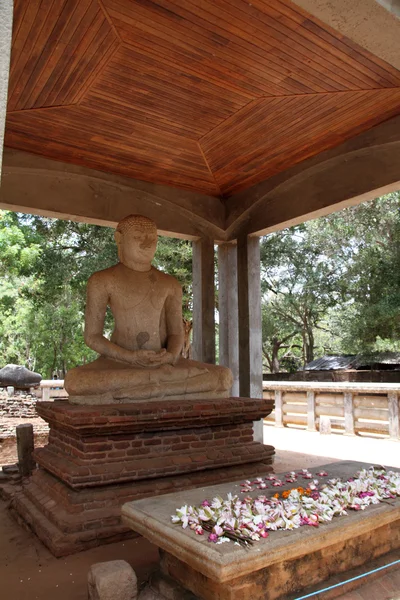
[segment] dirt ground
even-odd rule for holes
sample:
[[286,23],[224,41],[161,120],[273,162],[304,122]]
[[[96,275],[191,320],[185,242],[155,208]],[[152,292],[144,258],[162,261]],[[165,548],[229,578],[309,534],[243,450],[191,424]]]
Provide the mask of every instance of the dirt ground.
[[0,578],[1,583],[0,598],[6,600],[87,600],[87,576],[90,566],[94,563],[120,559],[125,560],[132,565],[140,581],[144,582],[158,562],[158,550],[142,537],[119,543],[107,545],[64,558],[56,559],[50,553],[34,535],[18,524],[11,516],[4,501],[0,501]]

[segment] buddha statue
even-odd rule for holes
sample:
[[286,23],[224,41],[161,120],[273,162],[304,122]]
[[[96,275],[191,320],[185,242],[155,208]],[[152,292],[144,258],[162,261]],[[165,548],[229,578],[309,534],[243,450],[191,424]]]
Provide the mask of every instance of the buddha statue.
[[[101,404],[124,403],[147,399],[184,399],[219,398],[229,396],[232,380],[231,371],[224,367],[184,359],[181,355],[184,339],[182,313],[182,288],[175,278],[154,268],[151,263],[155,254],[157,242],[156,224],[148,218],[137,215],[129,215],[118,224],[115,234],[119,261],[116,265],[93,274],[88,281],[84,336],[86,345],[101,355],[91,363],[71,369],[65,377],[65,387],[69,394],[69,401],[78,404]],[[108,340],[103,333],[107,306],[111,309],[115,324],[112,336]]]

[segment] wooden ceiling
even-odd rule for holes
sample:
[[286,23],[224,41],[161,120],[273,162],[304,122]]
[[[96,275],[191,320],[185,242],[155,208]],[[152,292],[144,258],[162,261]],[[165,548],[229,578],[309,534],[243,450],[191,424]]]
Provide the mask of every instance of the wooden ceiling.
[[249,187],[400,113],[400,72],[321,23],[287,0],[148,0],[16,0],[5,145],[63,161],[224,198]]

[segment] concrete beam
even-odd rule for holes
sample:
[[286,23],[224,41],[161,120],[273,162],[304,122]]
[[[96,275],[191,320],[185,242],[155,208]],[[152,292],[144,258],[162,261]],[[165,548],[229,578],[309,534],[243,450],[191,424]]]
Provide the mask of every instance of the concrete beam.
[[0,3],[0,179],[2,170],[2,159],[7,103],[8,84],[10,63],[12,32],[13,12],[13,0],[2,0]]
[[232,197],[227,203],[227,239],[235,239],[238,235],[253,234],[260,235],[309,220],[379,196],[400,189],[400,115],[334,148],[305,161],[251,188]]
[[298,6],[373,54],[397,68],[400,69],[400,21],[395,15],[400,15],[400,6],[398,0],[334,0],[292,0]]
[[238,320],[237,255],[237,248],[236,244],[220,244],[218,247],[218,270],[219,274],[218,291],[219,319],[219,364],[230,368],[233,374],[232,396],[239,396],[239,353]]
[[209,236],[218,239],[224,239],[225,211],[221,199],[174,188],[141,181],[52,160],[36,155],[6,148],[4,153],[3,176],[3,184],[0,193],[0,208],[109,226],[115,226],[122,217],[134,213],[139,213],[155,220],[161,233],[178,237],[195,238],[202,236]]
[[214,272],[214,241],[209,238],[203,238],[193,242],[193,358],[198,361],[215,364],[215,295]]

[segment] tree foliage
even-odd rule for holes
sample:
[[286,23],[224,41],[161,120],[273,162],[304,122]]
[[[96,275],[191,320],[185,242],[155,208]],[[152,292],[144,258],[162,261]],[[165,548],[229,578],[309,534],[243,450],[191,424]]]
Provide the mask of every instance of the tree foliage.
[[281,369],[280,361],[290,358],[294,367],[299,360],[304,363],[326,353],[336,352],[351,353],[400,348],[400,193],[393,193],[378,199],[266,236],[261,244],[263,305],[263,343],[267,366],[273,373]]

